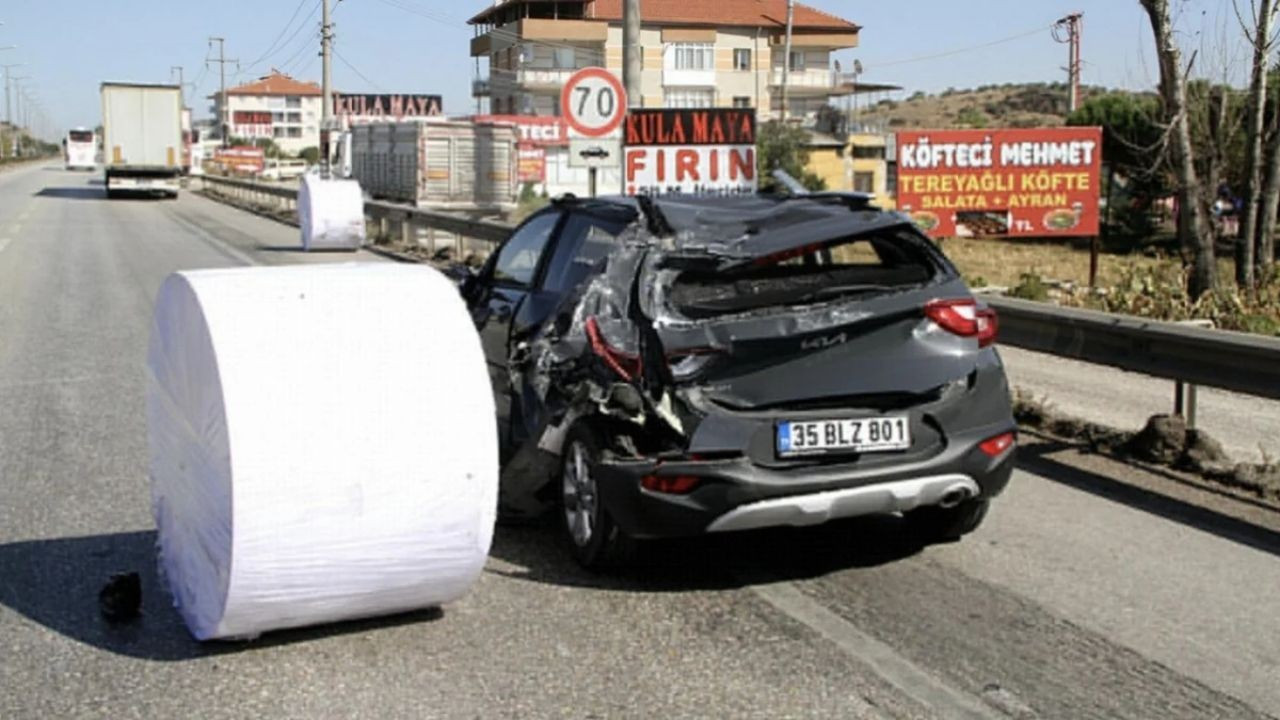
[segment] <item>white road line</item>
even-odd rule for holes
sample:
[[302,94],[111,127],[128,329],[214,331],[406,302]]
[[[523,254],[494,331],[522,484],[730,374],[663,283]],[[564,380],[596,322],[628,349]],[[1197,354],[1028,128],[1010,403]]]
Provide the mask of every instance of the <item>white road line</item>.
[[844,652],[869,667],[879,676],[905,694],[937,712],[942,718],[999,718],[1003,716],[974,696],[953,688],[898,653],[894,649],[860,630],[854,625],[802,592],[793,582],[780,582],[749,587],[752,591],[771,605],[835,644]]

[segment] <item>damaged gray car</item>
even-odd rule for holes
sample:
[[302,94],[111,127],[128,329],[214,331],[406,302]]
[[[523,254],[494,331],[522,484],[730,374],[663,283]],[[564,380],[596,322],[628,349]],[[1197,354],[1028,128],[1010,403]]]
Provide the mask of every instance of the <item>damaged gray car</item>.
[[462,288],[482,339],[497,404],[503,463],[501,513],[508,518],[555,510],[576,560],[591,569],[617,563],[641,540],[777,526],[802,526],[875,513],[898,513],[927,542],[955,539],[975,529],[1011,476],[1016,436],[1007,381],[995,347],[996,315],[973,296],[951,263],[904,215],[875,208],[862,196],[832,193],[724,198],[563,198],[525,221]]

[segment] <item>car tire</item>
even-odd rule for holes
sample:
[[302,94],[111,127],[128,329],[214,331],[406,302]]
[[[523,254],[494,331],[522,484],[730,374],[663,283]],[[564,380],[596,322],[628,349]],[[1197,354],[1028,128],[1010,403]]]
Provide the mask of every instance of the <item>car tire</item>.
[[970,499],[953,507],[929,506],[910,511],[904,514],[904,519],[910,533],[917,539],[927,544],[954,542],[977,529],[986,517],[989,507],[989,501],[984,499]]
[[564,442],[559,481],[559,509],[560,523],[565,540],[575,560],[586,569],[596,571],[619,567],[628,564],[635,551],[636,542],[614,523],[599,494],[595,471],[600,457],[600,443],[594,433],[585,425],[579,424],[570,430]]

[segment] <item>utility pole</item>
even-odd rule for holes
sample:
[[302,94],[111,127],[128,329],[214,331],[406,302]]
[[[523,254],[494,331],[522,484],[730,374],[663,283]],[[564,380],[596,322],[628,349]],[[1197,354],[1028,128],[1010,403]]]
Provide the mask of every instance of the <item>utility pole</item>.
[[9,125],[13,124],[10,90],[11,76],[11,68],[24,66],[26,63],[13,63],[11,64],[5,64],[0,66],[4,71],[5,81],[4,79],[5,91],[5,120]]
[[788,115],[788,91],[792,42],[794,10],[794,0],[788,0],[787,5],[785,43],[781,89],[781,120],[786,123]]
[[624,10],[623,47],[623,85],[628,97],[628,107],[638,108],[643,106],[642,88],[641,27],[641,13],[640,0],[625,0]]
[[321,54],[322,58],[322,107],[320,133],[321,177],[329,178],[330,158],[330,135],[332,120],[331,50],[333,35],[333,30],[330,18],[330,5],[329,0],[322,0]]
[[226,89],[225,70],[227,63],[239,63],[238,59],[225,59],[225,39],[221,37],[209,37],[210,46],[216,41],[219,46],[218,59],[207,59],[205,63],[214,62],[219,64],[220,70],[219,118],[218,119],[222,143],[222,148],[229,147],[229,128]]
[[[1053,27],[1053,35],[1055,40],[1061,43],[1069,44],[1069,62],[1067,68],[1069,80],[1069,111],[1074,112],[1079,106],[1082,63],[1081,59],[1082,13],[1073,13],[1058,20]],[[1065,29],[1066,35],[1065,39],[1062,34]]]
[[180,95],[183,99],[181,101],[182,106],[185,107],[185,93],[184,70],[183,66],[171,66],[171,78],[174,71],[176,70],[178,75],[178,83],[180,90]]

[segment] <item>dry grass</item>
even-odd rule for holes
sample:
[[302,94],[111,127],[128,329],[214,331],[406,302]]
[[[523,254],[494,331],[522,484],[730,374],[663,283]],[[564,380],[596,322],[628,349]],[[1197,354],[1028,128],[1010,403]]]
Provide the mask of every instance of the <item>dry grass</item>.
[[[1090,265],[1090,255],[1086,240],[1077,246],[1069,241],[1053,241],[983,238],[949,238],[939,243],[943,251],[959,269],[964,277],[975,284],[1013,287],[1021,283],[1023,274],[1033,274],[1045,279],[1087,285]],[[1099,257],[1098,282],[1099,287],[1109,287],[1119,282],[1125,269],[1131,267],[1152,268],[1171,262],[1171,259],[1137,253],[1121,254],[1102,252]],[[1220,280],[1229,284],[1234,282],[1230,260],[1219,258]]]
[[[986,238],[950,238],[939,243],[944,253],[958,267],[965,278],[978,284],[1012,287],[1020,284],[1022,274],[1031,273],[1047,279],[1088,284],[1090,257],[1087,247],[1078,247],[1065,243]],[[1099,256],[1099,284],[1106,287],[1118,281],[1123,268],[1134,263],[1153,266],[1160,263],[1160,259],[1137,255],[1113,255],[1104,253]]]

